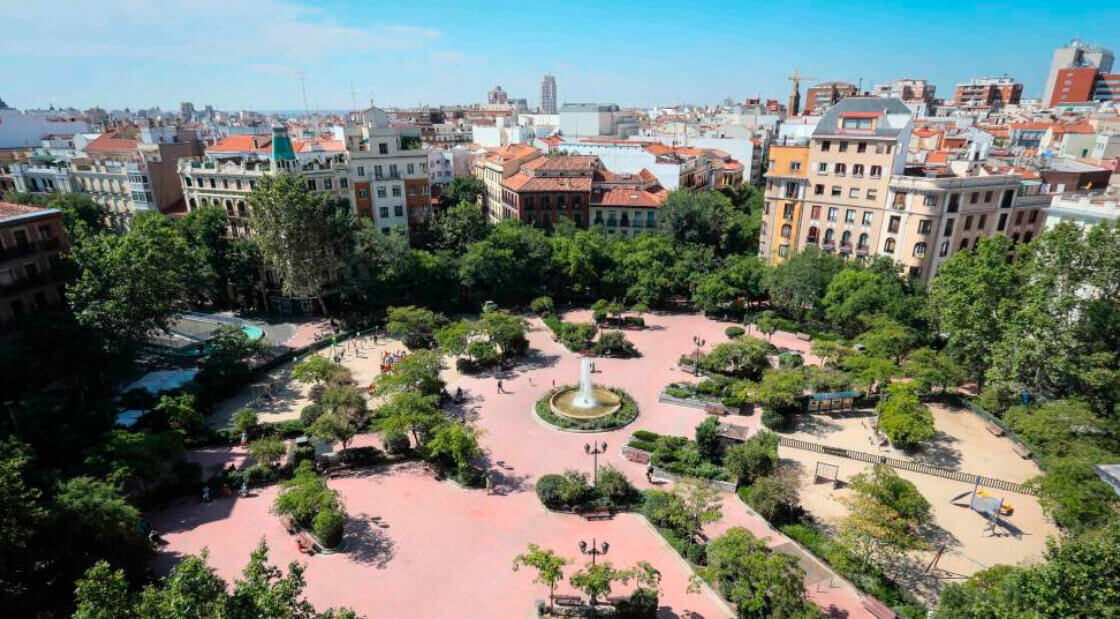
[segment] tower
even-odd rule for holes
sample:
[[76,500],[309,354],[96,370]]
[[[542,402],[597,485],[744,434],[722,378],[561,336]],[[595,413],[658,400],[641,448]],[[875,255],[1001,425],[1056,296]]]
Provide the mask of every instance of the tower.
[[555,78],[551,74],[547,74],[541,79],[540,91],[540,109],[542,114],[557,114],[557,90]]

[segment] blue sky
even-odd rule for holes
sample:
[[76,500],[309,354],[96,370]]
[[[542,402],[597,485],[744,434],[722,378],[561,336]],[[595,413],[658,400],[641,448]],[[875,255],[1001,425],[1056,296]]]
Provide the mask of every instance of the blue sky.
[[864,86],[898,76],[927,77],[942,96],[951,96],[954,83],[976,76],[1010,74],[1026,84],[1026,96],[1040,97],[1052,50],[1075,36],[1120,51],[1120,3],[1065,3],[1028,1],[989,6],[958,2],[676,2],[648,1],[476,2],[348,2],[340,0],[1,0],[0,50],[7,61],[0,97],[17,108],[54,105],[175,108],[183,99],[224,109],[302,109],[298,75],[305,76],[310,108],[350,109],[354,90],[361,105],[373,97],[378,106],[477,102],[495,83],[536,106],[540,76],[551,71],[557,78],[560,102],[592,101],[644,106],[682,101],[708,103],[757,95],[786,98],[790,86],[784,79],[794,67],[823,81],[863,79]]

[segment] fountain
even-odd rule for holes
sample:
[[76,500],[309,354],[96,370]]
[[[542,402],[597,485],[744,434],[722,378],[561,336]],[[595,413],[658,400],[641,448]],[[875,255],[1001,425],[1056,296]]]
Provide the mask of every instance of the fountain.
[[619,395],[607,388],[594,385],[591,378],[591,369],[592,361],[587,358],[581,358],[580,385],[561,388],[552,395],[549,402],[550,408],[555,414],[578,419],[590,419],[609,415],[619,410],[622,400]]

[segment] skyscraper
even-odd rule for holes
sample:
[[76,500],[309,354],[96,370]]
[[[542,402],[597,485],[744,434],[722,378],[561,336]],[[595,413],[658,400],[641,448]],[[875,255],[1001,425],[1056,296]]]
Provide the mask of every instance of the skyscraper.
[[540,88],[541,92],[540,97],[541,104],[540,105],[541,113],[548,114],[558,114],[557,101],[557,88],[555,78],[551,74],[547,74],[542,78]]
[[[1064,71],[1068,74],[1063,77],[1063,86],[1073,85],[1076,89],[1077,83],[1067,84],[1066,78],[1071,82],[1086,81],[1075,79],[1078,75],[1068,75],[1069,70],[1094,69],[1086,79],[1091,85],[1097,73],[1109,74],[1115,58],[1112,50],[1083,44],[1080,39],[1075,39],[1068,45],[1058,48],[1054,52],[1042,100],[1043,105],[1051,106],[1064,99],[1072,100],[1078,97],[1061,96],[1062,91],[1058,88],[1059,74]],[[1087,96],[1080,99],[1087,100]]]

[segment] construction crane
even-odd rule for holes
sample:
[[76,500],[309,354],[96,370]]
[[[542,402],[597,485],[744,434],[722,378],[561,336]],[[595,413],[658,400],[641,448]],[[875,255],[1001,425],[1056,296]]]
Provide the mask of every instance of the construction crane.
[[800,82],[803,80],[815,80],[819,78],[802,75],[797,67],[787,79],[793,83],[793,86],[788,111],[790,116],[796,116],[800,108]]

